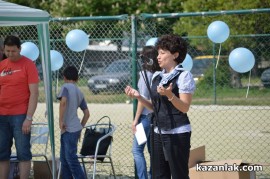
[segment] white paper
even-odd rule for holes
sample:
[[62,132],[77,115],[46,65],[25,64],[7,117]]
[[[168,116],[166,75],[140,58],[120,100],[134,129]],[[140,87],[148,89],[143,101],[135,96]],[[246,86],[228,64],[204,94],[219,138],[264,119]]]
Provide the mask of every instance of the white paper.
[[136,131],[135,136],[139,145],[146,143],[147,139],[146,136],[142,123],[138,123],[140,124],[136,125]]

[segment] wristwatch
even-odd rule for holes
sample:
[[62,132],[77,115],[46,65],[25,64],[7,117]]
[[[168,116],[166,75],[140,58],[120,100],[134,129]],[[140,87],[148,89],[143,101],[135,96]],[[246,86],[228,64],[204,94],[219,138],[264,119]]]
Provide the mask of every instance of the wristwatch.
[[33,117],[28,116],[26,116],[26,119],[30,121],[34,120],[31,118]]

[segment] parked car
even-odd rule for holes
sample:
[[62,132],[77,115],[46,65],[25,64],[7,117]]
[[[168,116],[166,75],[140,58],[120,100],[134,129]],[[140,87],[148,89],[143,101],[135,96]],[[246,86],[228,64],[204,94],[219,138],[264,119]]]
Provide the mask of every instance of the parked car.
[[104,91],[119,92],[123,92],[126,85],[130,84],[131,80],[131,65],[130,60],[117,60],[108,65],[104,70],[104,72],[100,75],[96,75],[91,77],[88,81],[88,86],[91,91],[95,94],[97,94],[100,92]]
[[92,62],[88,62],[84,65],[83,74],[85,76],[90,77],[92,76],[101,74],[103,72],[106,65],[105,62],[97,61],[90,61]]
[[204,76],[204,74],[209,67],[211,66],[212,62],[213,56],[198,56],[193,59],[193,66],[191,70],[192,76],[193,74],[194,79],[196,82]]
[[264,70],[261,76],[261,81],[264,87],[270,88],[270,68],[269,68],[265,70]]
[[[194,58],[193,59],[193,66],[191,70],[191,72],[195,81],[196,82],[197,82],[204,77],[204,75],[207,70],[207,69],[212,68],[213,61],[214,57],[213,55],[206,55],[202,56],[198,56]],[[220,56],[220,59],[218,60],[223,60],[229,58],[226,56]],[[216,58],[215,56],[216,60],[217,60],[217,55]]]

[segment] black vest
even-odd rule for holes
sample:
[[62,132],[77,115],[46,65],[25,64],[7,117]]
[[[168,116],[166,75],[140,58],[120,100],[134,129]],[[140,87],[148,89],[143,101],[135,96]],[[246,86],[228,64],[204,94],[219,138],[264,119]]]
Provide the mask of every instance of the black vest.
[[[187,114],[182,112],[175,108],[173,104],[170,102],[166,96],[162,96],[157,93],[157,85],[158,87],[160,80],[161,82],[161,76],[159,75],[152,80],[152,84],[151,88],[153,100],[154,110],[157,110],[158,120],[159,121],[157,121],[157,117],[155,115],[155,121],[154,125],[157,126],[156,122],[158,122],[159,126],[162,130],[169,130],[182,126],[189,124],[190,124]],[[182,71],[180,71],[180,73],[171,80],[170,83],[172,83],[172,92],[178,97],[179,97],[178,88],[176,81],[178,80],[178,78]]]

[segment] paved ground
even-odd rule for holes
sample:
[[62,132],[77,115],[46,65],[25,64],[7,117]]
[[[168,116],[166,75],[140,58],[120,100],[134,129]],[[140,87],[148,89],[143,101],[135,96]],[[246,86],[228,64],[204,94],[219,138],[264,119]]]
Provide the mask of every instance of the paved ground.
[[[269,144],[270,130],[270,120],[269,106],[217,106],[213,105],[207,106],[202,106],[192,105],[188,114],[192,125],[192,143],[191,148],[195,148],[202,145],[206,145],[206,160],[212,160],[231,159],[240,158],[249,162],[267,162],[270,157],[270,148]],[[113,123],[118,127],[114,137],[113,157],[116,173],[120,176],[125,175],[133,177],[134,173],[133,158],[131,152],[131,147],[133,136],[130,129],[133,113],[132,104],[89,104],[89,107],[91,115],[89,123],[95,123],[98,119],[104,115],[109,115]],[[59,156],[59,144],[60,134],[58,128],[58,111],[59,107],[58,103],[54,103],[54,126],[56,155]],[[35,118],[36,121],[46,121],[44,114],[46,108],[44,103],[39,103]],[[264,167],[264,173],[270,173],[270,167]],[[147,160],[149,160],[149,155],[145,153]],[[80,148],[81,144],[77,147]]]

